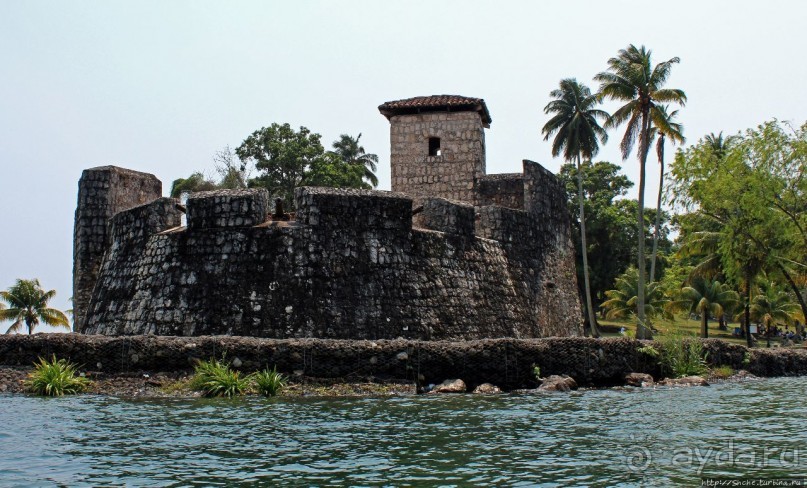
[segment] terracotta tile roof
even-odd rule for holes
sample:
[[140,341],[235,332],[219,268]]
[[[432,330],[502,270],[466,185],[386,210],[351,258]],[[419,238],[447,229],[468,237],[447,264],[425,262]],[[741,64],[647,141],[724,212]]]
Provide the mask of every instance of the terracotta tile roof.
[[467,97],[455,95],[433,95],[416,97],[400,100],[386,102],[378,107],[380,112],[389,119],[391,116],[398,115],[440,111],[475,111],[479,113],[486,128],[492,121],[486,105],[483,99],[479,98]]

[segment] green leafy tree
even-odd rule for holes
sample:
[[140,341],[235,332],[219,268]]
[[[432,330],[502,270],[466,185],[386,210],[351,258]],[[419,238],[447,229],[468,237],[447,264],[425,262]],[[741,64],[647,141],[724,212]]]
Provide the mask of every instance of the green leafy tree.
[[740,300],[739,295],[728,286],[718,281],[713,281],[702,278],[697,278],[691,282],[691,285],[681,288],[681,296],[682,300],[688,302],[691,306],[690,310],[700,315],[701,319],[701,337],[708,338],[708,322],[710,314],[718,318],[739,304]]
[[680,205],[699,215],[701,220],[710,220],[715,229],[712,234],[714,255],[720,257],[720,266],[727,277],[742,285],[745,289],[746,317],[750,316],[751,290],[754,280],[763,270],[770,276],[778,276],[791,290],[803,313],[807,310],[804,287],[807,264],[807,185],[805,175],[807,164],[807,124],[797,129],[772,121],[737,136],[721,149],[716,149],[713,141],[705,138],[695,145],[677,154],[671,169],[671,184],[668,189]]
[[637,48],[630,44],[626,49],[620,50],[617,56],[608,60],[608,71],[597,74],[595,80],[600,82],[600,94],[606,98],[626,103],[613,113],[605,128],[617,127],[625,123],[627,128],[620,144],[623,159],[627,159],[638,137],[640,143],[639,152],[640,169],[637,224],[638,234],[638,267],[641,271],[638,275],[637,326],[637,339],[648,339],[652,337],[650,330],[645,327],[645,270],[644,203],[646,163],[649,148],[651,120],[660,119],[657,103],[669,103],[686,104],[686,95],[681,89],[663,89],[670,74],[672,66],[680,60],[676,57],[653,66],[651,62],[651,52],[644,47]]
[[282,198],[287,208],[293,208],[293,190],[302,184],[307,170],[316,159],[322,157],[325,152],[321,142],[321,136],[302,126],[297,132],[288,124],[273,124],[255,131],[234,150],[242,162],[253,162],[259,175],[250,181],[250,186],[265,187],[271,194]]
[[13,286],[4,291],[0,291],[0,298],[7,304],[8,308],[0,309],[0,320],[13,321],[6,333],[19,332],[24,324],[30,336],[40,322],[52,326],[70,328],[69,320],[65,314],[59,310],[48,307],[48,302],[55,296],[56,290],[44,291],[37,279],[29,280],[18,279]]
[[313,160],[305,173],[301,184],[305,186],[321,186],[339,188],[352,188],[371,189],[372,187],[364,181],[365,173],[365,168],[362,164],[347,163],[337,155],[333,153],[326,153],[319,157]]
[[195,172],[187,178],[179,178],[174,180],[171,187],[170,196],[174,198],[180,198],[183,194],[187,194],[202,191],[210,191],[218,188],[217,183],[200,172]]
[[583,192],[583,176],[581,167],[583,158],[590,161],[599,151],[599,143],[607,142],[607,134],[599,124],[599,120],[607,121],[609,117],[607,113],[596,108],[600,103],[599,98],[591,93],[589,88],[573,79],[562,79],[559,88],[550,92],[551,100],[544,109],[545,113],[553,115],[543,128],[544,141],[554,135],[552,146],[552,155],[556,157],[562,153],[565,160],[569,162],[576,159],[577,166],[581,248],[583,263],[586,307],[591,331],[594,338],[599,336],[591,295],[586,237],[586,223]]
[[[634,199],[630,200],[622,198],[633,184],[621,171],[620,165],[602,161],[594,163],[585,160],[581,166],[583,177],[584,207],[586,219],[586,233],[590,283],[594,311],[601,311],[600,304],[605,298],[604,292],[611,288],[616,278],[626,270],[634,260],[636,253],[636,217],[639,203]],[[575,231],[579,236],[579,207],[577,169],[575,164],[569,163],[561,166],[558,176],[567,193],[567,204]],[[672,252],[672,243],[669,239],[669,229],[666,224],[666,211],[662,216],[661,233],[659,246],[663,254]],[[582,252],[577,252],[578,283],[582,297],[584,281],[582,259]],[[646,218],[646,230],[650,230],[651,222]],[[680,282],[675,289],[680,289]]]
[[363,178],[373,187],[378,186],[378,179],[375,173],[377,171],[378,157],[376,154],[366,153],[364,147],[359,144],[361,133],[355,138],[347,134],[342,134],[338,140],[333,143],[333,153],[340,157],[345,164],[352,165],[357,165],[363,168]]
[[658,192],[656,214],[653,236],[649,281],[651,282],[655,281],[656,275],[656,267],[662,211],[662,202],[664,183],[664,174],[665,168],[664,161],[665,143],[668,138],[674,144],[686,142],[683,136],[683,125],[674,121],[678,113],[677,109],[669,113],[668,105],[658,105],[656,110],[652,111],[653,117],[652,121],[653,125],[650,131],[650,137],[651,141],[657,137],[656,150],[660,167],[659,187]]

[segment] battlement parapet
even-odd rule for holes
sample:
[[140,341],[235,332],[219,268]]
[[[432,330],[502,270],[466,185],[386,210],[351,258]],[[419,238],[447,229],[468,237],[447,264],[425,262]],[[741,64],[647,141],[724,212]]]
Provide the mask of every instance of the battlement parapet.
[[146,204],[137,206],[120,212],[114,215],[110,220],[112,244],[121,244],[129,241],[145,239],[152,235],[180,226],[182,213],[176,199],[163,197]]
[[507,174],[497,174],[483,175],[478,178],[477,191],[477,198],[476,205],[483,206],[496,205],[519,210],[524,209],[524,175],[520,173],[509,173]]
[[189,229],[249,227],[261,224],[266,220],[269,209],[269,197],[267,189],[241,189],[237,190],[219,190],[191,193],[187,201],[187,221]]
[[416,215],[415,223],[422,228],[444,232],[450,234],[468,237],[474,237],[475,217],[475,211],[473,206],[466,203],[453,201],[441,198],[427,198],[422,201],[423,210]]
[[343,233],[359,233],[372,230],[385,231],[398,234],[406,234],[411,231],[412,199],[404,194],[384,191],[353,189],[340,189],[320,187],[302,187],[295,190],[296,216],[298,222],[316,227],[338,230]]

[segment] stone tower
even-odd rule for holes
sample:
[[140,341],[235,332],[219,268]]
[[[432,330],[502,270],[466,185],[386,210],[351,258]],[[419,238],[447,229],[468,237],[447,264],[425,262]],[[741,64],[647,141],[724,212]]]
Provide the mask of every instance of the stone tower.
[[387,102],[379,106],[379,110],[390,122],[392,190],[410,195],[417,201],[425,197],[439,197],[475,204],[475,191],[479,178],[485,174],[485,142],[484,129],[489,127],[491,118],[483,99],[451,95],[434,95]]
[[75,332],[82,332],[87,309],[103,256],[110,242],[108,231],[108,220],[117,213],[152,201],[162,196],[162,182],[153,175],[112,166],[104,166],[84,170],[79,183],[77,208],[75,214],[74,234],[73,301]]

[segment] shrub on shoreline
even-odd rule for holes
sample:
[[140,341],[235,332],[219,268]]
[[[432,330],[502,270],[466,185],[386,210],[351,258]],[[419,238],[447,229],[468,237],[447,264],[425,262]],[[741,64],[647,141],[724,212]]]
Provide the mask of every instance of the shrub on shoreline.
[[226,397],[230,398],[242,395],[248,390],[250,382],[250,378],[241,376],[239,371],[234,371],[226,364],[215,359],[207,361],[199,361],[195,367],[195,375],[191,380],[189,385],[193,390],[201,391],[204,396],[209,397]]
[[34,394],[42,396],[62,396],[68,394],[77,394],[85,391],[90,383],[86,378],[76,375],[77,366],[65,359],[56,359],[54,354],[50,361],[41,357],[34,367],[34,371],[30,373],[25,383],[26,390]]
[[286,385],[286,376],[278,372],[275,366],[271,371],[268,368],[254,374],[253,378],[257,392],[262,395],[267,396],[276,396]]
[[669,377],[676,378],[693,375],[702,375],[708,372],[708,367],[706,361],[707,354],[704,350],[702,342],[696,338],[686,336],[680,333],[674,333],[661,337],[661,349],[659,357],[659,363],[664,374]]

